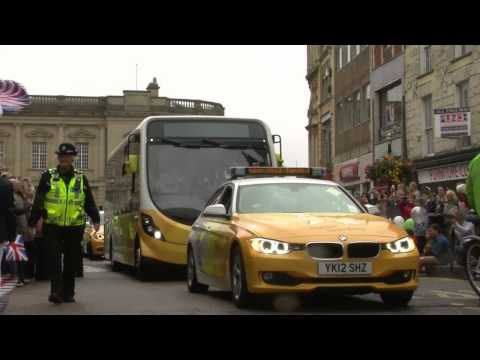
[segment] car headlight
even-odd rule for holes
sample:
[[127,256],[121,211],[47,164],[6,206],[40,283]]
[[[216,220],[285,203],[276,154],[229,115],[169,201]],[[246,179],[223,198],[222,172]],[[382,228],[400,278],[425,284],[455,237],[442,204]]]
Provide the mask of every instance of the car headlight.
[[255,238],[250,240],[251,245],[254,250],[260,253],[267,254],[283,255],[288,253],[291,251],[290,247],[288,243],[268,239],[260,238]]
[[415,243],[413,239],[409,237],[405,237],[405,238],[400,239],[386,244],[385,246],[390,252],[395,253],[406,253],[415,250]]

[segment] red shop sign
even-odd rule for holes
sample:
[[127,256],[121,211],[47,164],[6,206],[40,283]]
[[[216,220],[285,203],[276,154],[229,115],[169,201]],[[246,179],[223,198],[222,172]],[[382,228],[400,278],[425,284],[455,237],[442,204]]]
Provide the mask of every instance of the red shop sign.
[[356,163],[352,163],[342,166],[339,171],[340,179],[343,182],[349,182],[357,180],[361,179],[360,178],[358,174],[359,170],[359,162],[354,162]]

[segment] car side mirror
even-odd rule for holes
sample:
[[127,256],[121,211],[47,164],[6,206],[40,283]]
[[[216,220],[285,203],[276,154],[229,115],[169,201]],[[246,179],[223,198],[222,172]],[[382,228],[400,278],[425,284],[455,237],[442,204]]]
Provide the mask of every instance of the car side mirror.
[[365,206],[369,214],[373,215],[380,216],[380,212],[377,206],[371,205],[367,205]]
[[210,216],[221,217],[228,217],[227,214],[227,212],[224,205],[222,204],[214,204],[216,205],[211,205],[205,208],[204,213],[204,215]]

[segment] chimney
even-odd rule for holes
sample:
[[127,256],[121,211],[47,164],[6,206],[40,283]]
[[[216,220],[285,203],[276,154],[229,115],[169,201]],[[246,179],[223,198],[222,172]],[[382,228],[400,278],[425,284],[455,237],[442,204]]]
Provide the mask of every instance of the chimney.
[[150,96],[153,97],[158,97],[158,92],[159,88],[156,77],[154,77],[152,82],[150,83],[149,84],[146,90],[147,90],[150,92]]

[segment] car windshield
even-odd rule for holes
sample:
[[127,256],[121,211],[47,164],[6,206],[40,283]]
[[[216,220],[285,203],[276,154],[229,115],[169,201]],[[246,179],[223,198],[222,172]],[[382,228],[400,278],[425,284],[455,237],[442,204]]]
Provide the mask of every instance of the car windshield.
[[363,212],[355,202],[351,199],[337,186],[324,184],[302,183],[276,183],[274,184],[266,184],[244,185],[239,187],[237,206],[237,213],[359,213]]
[[268,155],[267,147],[261,147],[245,145],[238,146],[230,144],[225,146],[198,140],[199,146],[181,146],[182,143],[172,144],[163,142],[159,144],[152,144],[148,146],[148,180],[151,197],[155,204],[167,217],[190,226],[200,214],[209,198],[220,185],[227,180],[226,175],[226,169],[232,166],[271,166],[271,161]]

